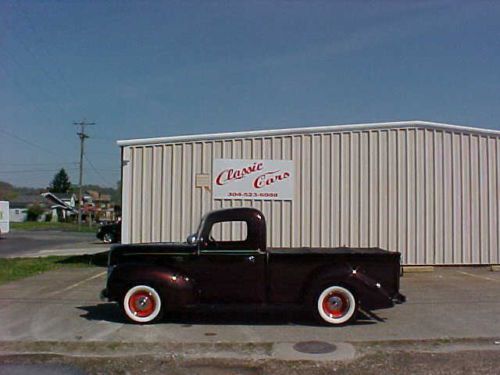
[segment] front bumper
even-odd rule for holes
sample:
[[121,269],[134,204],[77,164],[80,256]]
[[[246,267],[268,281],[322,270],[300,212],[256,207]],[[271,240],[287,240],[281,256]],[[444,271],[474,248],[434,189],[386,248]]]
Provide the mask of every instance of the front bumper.
[[393,303],[398,304],[400,304],[406,302],[406,296],[405,296],[398,292],[392,298]]

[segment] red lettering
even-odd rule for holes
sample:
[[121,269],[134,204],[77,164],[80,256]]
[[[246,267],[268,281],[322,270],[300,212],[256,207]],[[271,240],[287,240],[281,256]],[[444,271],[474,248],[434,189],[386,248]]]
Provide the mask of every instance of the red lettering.
[[267,172],[261,175],[256,178],[255,179],[253,183],[254,188],[259,189],[263,187],[271,185],[275,183],[283,180],[289,177],[291,173],[287,172],[279,173],[282,171],[279,170],[275,171]]
[[263,162],[256,162],[251,165],[243,168],[234,170],[233,168],[223,170],[215,179],[216,184],[221,186],[233,180],[238,180],[243,178],[252,173],[259,171],[263,169]]

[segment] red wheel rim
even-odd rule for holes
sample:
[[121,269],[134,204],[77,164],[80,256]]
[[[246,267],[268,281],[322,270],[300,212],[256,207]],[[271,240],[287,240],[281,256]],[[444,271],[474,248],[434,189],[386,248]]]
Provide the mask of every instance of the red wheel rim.
[[147,317],[153,313],[155,309],[156,305],[154,298],[151,294],[145,291],[138,291],[131,295],[128,303],[130,310],[135,316],[143,318]]
[[337,291],[333,291],[325,296],[322,303],[322,306],[325,313],[334,318],[340,318],[345,315],[349,308],[349,301],[347,297],[344,293]]

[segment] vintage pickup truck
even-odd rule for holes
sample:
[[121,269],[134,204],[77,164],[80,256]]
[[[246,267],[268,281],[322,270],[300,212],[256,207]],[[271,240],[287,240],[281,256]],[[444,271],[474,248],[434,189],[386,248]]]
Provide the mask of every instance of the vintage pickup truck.
[[[286,304],[301,305],[307,308],[319,322],[331,325],[339,325],[355,320],[359,308],[369,312],[375,309],[391,307],[396,303],[404,302],[405,297],[399,293],[400,263],[400,254],[386,251],[376,248],[266,248],[266,225],[264,216],[259,210],[251,208],[232,208],[213,211],[203,217],[196,233],[188,237],[186,243],[159,243],[120,245],[113,246],[109,254],[107,286],[102,293],[103,298],[118,302],[126,318],[133,323],[148,323],[160,320],[165,310],[174,310],[207,304]],[[237,241],[216,240],[216,226],[229,223],[244,226]]]

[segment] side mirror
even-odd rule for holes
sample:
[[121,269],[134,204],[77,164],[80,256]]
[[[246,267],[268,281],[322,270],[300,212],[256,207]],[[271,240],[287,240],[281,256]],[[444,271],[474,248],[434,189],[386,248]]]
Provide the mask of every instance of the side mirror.
[[187,237],[187,243],[191,245],[198,243],[197,242],[197,238],[196,234],[192,234]]

